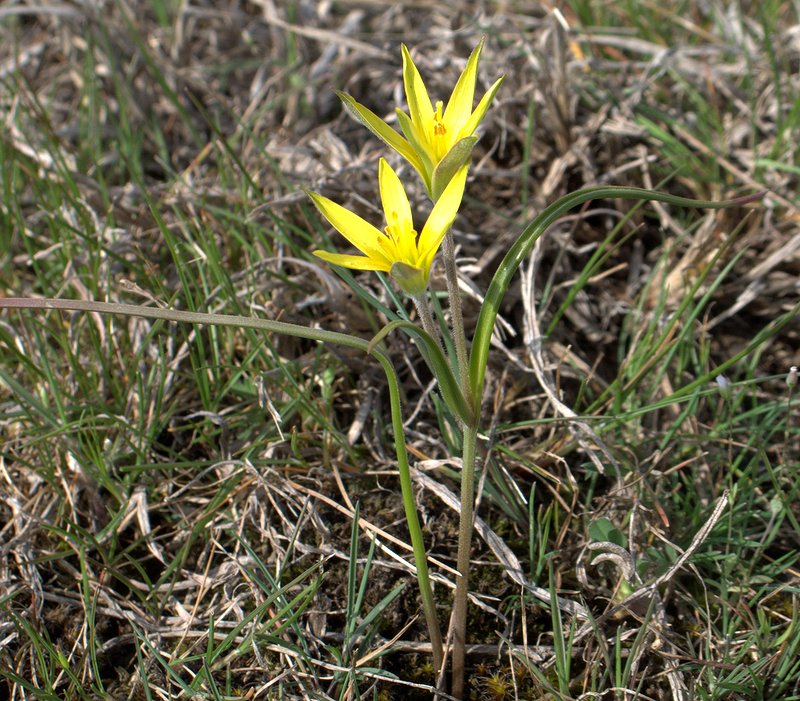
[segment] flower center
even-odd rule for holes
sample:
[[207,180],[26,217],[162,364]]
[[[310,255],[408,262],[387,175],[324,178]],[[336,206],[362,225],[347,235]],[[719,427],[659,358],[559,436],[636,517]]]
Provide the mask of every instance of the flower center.
[[403,253],[406,253],[410,243],[412,246],[416,246],[417,233],[407,220],[401,221],[399,215],[396,211],[391,211],[386,226],[384,230],[388,240],[384,239],[381,243],[386,244],[390,242],[394,246],[396,253],[400,258],[404,257]]

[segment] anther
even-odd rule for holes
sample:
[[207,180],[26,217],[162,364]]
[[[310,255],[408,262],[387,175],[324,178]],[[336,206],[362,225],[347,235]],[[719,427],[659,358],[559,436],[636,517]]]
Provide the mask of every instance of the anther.
[[439,136],[443,136],[446,132],[446,128],[442,121],[442,107],[443,105],[441,101],[437,101],[433,117],[434,121],[434,135]]

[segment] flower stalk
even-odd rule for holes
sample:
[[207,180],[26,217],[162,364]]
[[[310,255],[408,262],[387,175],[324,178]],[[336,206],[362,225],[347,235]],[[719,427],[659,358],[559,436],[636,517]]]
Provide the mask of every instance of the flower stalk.
[[[471,153],[478,139],[476,131],[504,78],[498,78],[472,110],[479,60],[483,40],[472,53],[446,105],[441,101],[432,102],[419,72],[406,46],[402,45],[403,79],[409,112],[395,111],[403,136],[347,94],[339,93],[347,110],[411,164],[419,174],[435,207],[418,240],[411,221],[411,210],[401,184],[390,167],[381,159],[379,174],[381,196],[387,223],[385,235],[353,214],[319,195],[310,194],[315,204],[334,227],[365,255],[361,256],[314,251],[316,255],[332,263],[356,269],[387,271],[414,302],[425,334],[416,333],[403,324],[390,324],[376,336],[371,345],[395,328],[403,328],[421,341],[420,350],[439,381],[444,399],[459,420],[462,431],[463,458],[458,548],[458,575],[453,613],[453,672],[451,690],[455,698],[463,698],[470,549],[473,525],[474,479],[481,395],[473,393],[469,370],[469,352],[463,320],[453,237],[450,228],[461,202]],[[442,242],[451,321],[451,338],[455,356],[448,365],[441,352],[440,334],[426,299],[431,262]],[[432,640],[437,679],[442,671],[440,637]],[[439,629],[428,621],[432,636]],[[423,593],[426,616],[430,617]]]
[[462,437],[462,461],[460,507],[457,559],[458,577],[456,583],[453,611],[453,639],[451,695],[458,699],[464,698],[464,687],[466,652],[466,640],[471,543],[474,519],[475,481],[475,470],[477,454],[477,437],[478,427],[476,422],[470,425],[464,425]]
[[452,329],[452,338],[456,354],[455,362],[458,372],[459,381],[468,401],[471,401],[469,381],[468,352],[458,280],[458,274],[455,256],[455,247],[452,232],[448,231],[444,238],[442,254],[445,270]]
[[415,295],[412,298],[421,323],[424,330],[441,346],[441,336],[439,328],[435,322],[427,298],[421,295]]

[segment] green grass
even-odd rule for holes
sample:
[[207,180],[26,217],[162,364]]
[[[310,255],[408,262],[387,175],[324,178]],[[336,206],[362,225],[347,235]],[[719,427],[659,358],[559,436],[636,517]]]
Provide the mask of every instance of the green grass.
[[[482,26],[466,4],[397,13],[391,32],[430,58],[423,72],[446,87],[481,34],[488,34],[481,79],[508,73],[478,149],[479,162],[456,230],[466,275],[482,294],[496,264],[532,213],[571,189],[600,183],[655,184],[678,195],[723,199],[764,187],[773,191],[765,205],[712,214],[599,202],[554,227],[539,247],[530,299],[514,288],[501,314],[517,332],[493,350],[484,405],[484,477],[478,514],[520,562],[525,589],[483,541],[476,539],[469,643],[486,646],[469,655],[470,699],[682,698],[800,700],[800,511],[799,396],[784,381],[797,356],[796,261],[789,254],[751,282],[750,272],[796,235],[798,95],[787,28],[799,18],[787,4],[769,1],[720,16],[689,3],[573,2],[563,12],[587,65],[567,42],[569,125],[559,124],[541,74],[558,56],[522,12],[491,4],[495,25]],[[255,332],[86,314],[4,311],[0,316],[0,684],[9,699],[430,698],[431,671],[400,501],[383,378],[371,358],[325,345]],[[367,5],[356,33],[343,34],[348,3],[323,17],[296,2],[272,24],[248,6],[182,15],[176,3],[115,4],[102,19],[8,12],[0,16],[0,94],[5,126],[0,142],[0,295],[108,300],[277,319],[371,336],[389,320],[414,317],[387,279],[326,269],[309,254],[315,246],[339,247],[301,192],[312,187],[373,217],[375,143],[339,112],[331,93],[339,87],[389,107],[399,75],[399,47],[382,38],[388,4]],[[436,482],[457,494],[458,424],[435,393],[411,341],[393,333],[386,342],[402,379],[409,449]],[[418,501],[431,556],[440,621],[447,629],[457,517],[433,491],[420,489]],[[550,388],[594,434],[582,433],[548,401],[534,374],[522,332],[533,317]],[[601,40],[609,34],[642,40],[692,59],[647,66],[654,56]],[[583,547],[611,540],[635,563],[635,578]],[[355,40],[389,51],[396,61],[365,60]],[[724,492],[729,502],[704,539],[694,542]],[[656,593],[619,607],[626,596],[669,574]],[[583,616],[542,602],[547,595],[582,606]],[[591,121],[608,105],[617,122]],[[468,328],[480,305],[466,299]],[[464,28],[454,40],[443,23]],[[671,571],[688,548],[689,562]]]

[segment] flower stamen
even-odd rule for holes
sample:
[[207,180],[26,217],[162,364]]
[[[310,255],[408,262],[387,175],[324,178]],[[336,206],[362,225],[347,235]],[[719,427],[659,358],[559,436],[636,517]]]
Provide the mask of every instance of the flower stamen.
[[434,121],[433,130],[434,135],[438,137],[445,137],[447,130],[443,120],[442,113],[443,105],[442,101],[436,101],[436,109],[433,118]]

